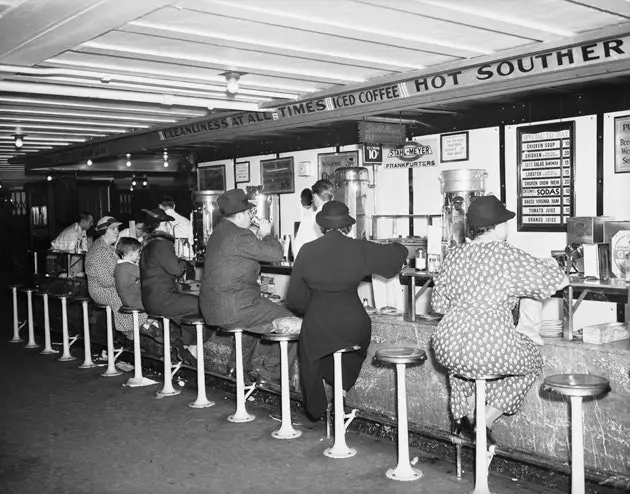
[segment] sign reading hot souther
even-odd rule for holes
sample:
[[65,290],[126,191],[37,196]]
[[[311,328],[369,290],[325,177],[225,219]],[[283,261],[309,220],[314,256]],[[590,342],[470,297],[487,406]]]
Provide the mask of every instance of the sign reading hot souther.
[[574,190],[573,184],[574,176],[574,122],[558,123],[524,127],[519,128],[517,134],[518,174],[518,231],[566,231],[567,218],[573,216]]

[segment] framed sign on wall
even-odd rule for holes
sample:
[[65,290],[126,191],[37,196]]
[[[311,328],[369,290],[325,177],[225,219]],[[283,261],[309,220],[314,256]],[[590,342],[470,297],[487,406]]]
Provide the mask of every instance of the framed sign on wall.
[[522,127],[517,130],[517,156],[518,190],[517,205],[518,231],[566,231],[567,219],[574,215],[574,122],[565,122]]
[[225,174],[225,165],[214,165],[216,166],[199,167],[197,171],[198,175],[198,186],[199,190],[217,190],[224,191],[226,187]]
[[250,164],[249,160],[244,162],[235,162],[234,167],[235,183],[248,183],[250,180]]
[[469,136],[467,131],[460,132],[441,135],[440,150],[440,161],[443,163],[450,162],[467,161],[469,158]]
[[622,116],[614,119],[615,164],[615,173],[630,173],[630,116]]
[[358,151],[352,151],[333,153],[322,153],[318,154],[318,177],[321,179],[325,179],[330,180],[337,188],[339,184],[335,183],[335,172],[338,168],[358,166],[359,156]]
[[266,194],[274,194],[293,193],[295,185],[294,164],[294,157],[287,157],[267,160],[261,160],[261,174],[262,192]]

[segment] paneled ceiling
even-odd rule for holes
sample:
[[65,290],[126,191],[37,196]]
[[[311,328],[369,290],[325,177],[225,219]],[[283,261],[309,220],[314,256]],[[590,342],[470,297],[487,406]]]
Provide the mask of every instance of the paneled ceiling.
[[[7,163],[9,158],[196,117],[229,111],[256,111],[276,102],[294,100],[322,91],[518,47],[572,37],[596,29],[619,24],[630,20],[630,2],[621,0],[127,0],[0,0],[0,181],[24,181],[22,165]],[[241,73],[238,94],[227,94],[225,72]],[[13,146],[15,134],[24,135],[24,145],[19,151]]]

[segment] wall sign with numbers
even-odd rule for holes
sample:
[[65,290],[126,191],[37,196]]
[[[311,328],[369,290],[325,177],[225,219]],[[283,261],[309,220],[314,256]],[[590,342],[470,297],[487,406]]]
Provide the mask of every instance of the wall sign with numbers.
[[261,172],[262,192],[266,194],[273,194],[294,193],[294,157],[287,157],[267,160],[261,160]]
[[567,218],[573,216],[574,192],[574,122],[569,122],[523,127],[519,128],[517,134],[518,176],[518,231],[566,231]]

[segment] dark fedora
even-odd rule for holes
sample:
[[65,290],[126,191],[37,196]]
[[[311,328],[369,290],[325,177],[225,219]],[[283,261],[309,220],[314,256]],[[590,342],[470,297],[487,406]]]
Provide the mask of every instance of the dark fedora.
[[232,189],[221,194],[217,200],[217,204],[222,215],[232,215],[256,207],[255,204],[248,201],[244,191],[241,189]]
[[142,211],[155,221],[164,222],[174,221],[174,218],[166,213],[165,211],[160,208],[153,209],[142,209]]
[[467,219],[469,226],[476,228],[496,225],[514,218],[515,213],[507,209],[503,203],[496,197],[491,195],[476,198],[471,203],[467,211]]
[[333,200],[324,204],[320,212],[317,213],[316,218],[317,224],[325,228],[341,228],[353,225],[357,221],[349,215],[349,210],[346,204]]

